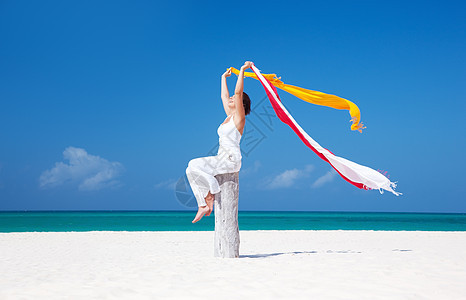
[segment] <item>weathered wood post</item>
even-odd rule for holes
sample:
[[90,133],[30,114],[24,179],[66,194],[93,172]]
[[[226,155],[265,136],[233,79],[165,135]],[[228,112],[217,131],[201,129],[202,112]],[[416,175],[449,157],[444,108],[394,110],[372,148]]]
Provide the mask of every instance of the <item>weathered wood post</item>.
[[239,258],[239,250],[240,240],[238,222],[238,211],[239,189],[239,172],[234,173],[220,174],[215,176],[219,183],[221,192],[215,195],[214,207],[215,223],[214,246],[214,257],[233,258]]

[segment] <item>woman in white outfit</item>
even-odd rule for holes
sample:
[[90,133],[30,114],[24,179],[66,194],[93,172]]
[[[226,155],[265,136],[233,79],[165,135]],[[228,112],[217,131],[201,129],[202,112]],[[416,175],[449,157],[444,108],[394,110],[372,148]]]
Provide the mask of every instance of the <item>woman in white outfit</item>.
[[186,174],[198,204],[198,211],[192,223],[199,221],[205,215],[209,216],[213,210],[214,194],[220,193],[220,188],[217,180],[214,175],[237,172],[241,169],[241,160],[242,158],[239,144],[242,136],[245,124],[245,117],[250,111],[250,100],[247,94],[243,92],[244,80],[244,71],[252,66],[252,62],[247,61],[241,68],[238,77],[235,89],[235,93],[231,98],[229,94],[226,80],[231,74],[231,69],[227,70],[222,76],[221,83],[221,96],[225,112],[227,117],[217,130],[219,137],[219,148],[216,156],[212,156],[196,158],[190,161],[186,170]]

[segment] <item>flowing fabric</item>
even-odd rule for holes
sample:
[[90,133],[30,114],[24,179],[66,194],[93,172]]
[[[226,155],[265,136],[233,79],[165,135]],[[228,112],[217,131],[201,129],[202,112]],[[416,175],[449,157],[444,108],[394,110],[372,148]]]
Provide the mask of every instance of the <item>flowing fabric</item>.
[[275,112],[281,121],[290,126],[303,142],[322,159],[330,164],[344,179],[358,188],[367,190],[374,189],[378,189],[382,194],[384,189],[398,195],[402,194],[394,191],[396,184],[380,173],[368,167],[357,164],[344,158],[336,156],[331,152],[321,146],[306,133],[297,123],[288,111],[284,107],[273,84],[264,76],[260,72],[253,64],[251,67],[257,78],[263,86]]
[[[333,95],[307,89],[283,83],[280,76],[277,78],[276,74],[262,74],[262,76],[268,80],[272,85],[285,91],[303,100],[313,104],[335,108],[335,109],[348,110],[351,116],[351,121],[354,123],[350,126],[352,130],[358,130],[360,133],[365,128],[361,122],[360,111],[356,104],[343,98]],[[251,72],[244,72],[244,76],[258,79],[257,75]],[[231,71],[237,75],[240,73],[236,68],[231,67]]]

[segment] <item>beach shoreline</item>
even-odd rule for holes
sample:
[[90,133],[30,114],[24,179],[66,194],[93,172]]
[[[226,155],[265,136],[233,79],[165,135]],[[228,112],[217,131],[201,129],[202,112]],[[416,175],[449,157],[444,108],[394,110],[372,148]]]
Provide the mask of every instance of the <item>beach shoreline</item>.
[[95,231],[73,232],[26,232],[0,233],[0,248],[1,258],[0,298],[9,299],[116,298],[120,299],[135,298],[139,299],[220,298],[226,299],[251,298],[282,299],[287,298],[308,299],[312,297],[319,299],[459,299],[466,298],[466,231],[393,231],[371,230],[240,230],[240,257],[235,259],[213,258],[213,231]]

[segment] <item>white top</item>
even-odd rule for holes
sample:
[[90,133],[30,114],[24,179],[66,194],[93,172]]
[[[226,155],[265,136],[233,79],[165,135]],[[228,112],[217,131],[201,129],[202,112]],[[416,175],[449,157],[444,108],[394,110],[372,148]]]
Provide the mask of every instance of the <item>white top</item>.
[[230,119],[228,122],[219,126],[217,131],[219,136],[219,153],[221,150],[225,150],[229,153],[235,154],[237,159],[241,159],[240,141],[242,136],[235,124],[233,120],[233,114],[229,115]]

